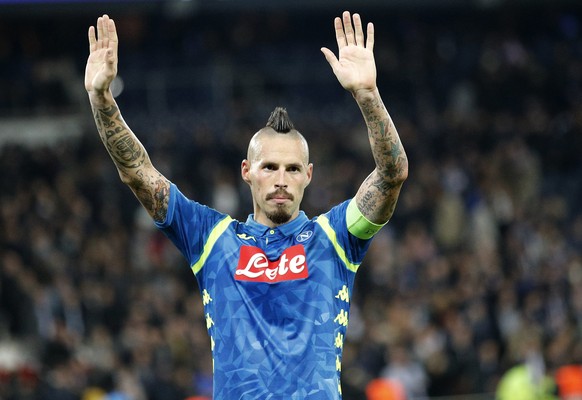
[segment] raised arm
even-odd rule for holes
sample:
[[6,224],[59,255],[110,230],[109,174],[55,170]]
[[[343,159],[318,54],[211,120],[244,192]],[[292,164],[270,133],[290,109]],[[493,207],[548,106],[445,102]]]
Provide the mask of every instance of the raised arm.
[[360,14],[353,14],[353,23],[349,12],[345,11],[341,17],[335,17],[334,24],[339,53],[338,57],[330,50],[326,48],[321,49],[341,85],[353,95],[362,112],[368,131],[368,135],[376,167],[360,186],[356,196],[357,207],[368,220],[376,224],[383,224],[391,218],[403,183],[408,176],[408,160],[393,122],[380,96],[376,83],[376,68],[373,51],[374,41],[374,27],[372,23],[367,24],[367,35],[365,39]]
[[88,93],[94,117],[100,137],[115,165],[123,182],[128,185],[141,203],[154,220],[162,221],[166,218],[170,183],[163,175],[154,168],[145,149],[123,119],[110,90],[111,83],[117,74],[118,54],[118,38],[114,21],[105,15],[97,19],[97,33],[92,25],[88,31],[90,52],[87,62],[85,76],[85,87]]

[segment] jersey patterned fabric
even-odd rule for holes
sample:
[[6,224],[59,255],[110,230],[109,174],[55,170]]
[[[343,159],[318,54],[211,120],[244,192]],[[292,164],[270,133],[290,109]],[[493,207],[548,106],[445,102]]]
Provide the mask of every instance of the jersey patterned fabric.
[[292,221],[274,228],[259,224],[250,215],[245,223],[188,199],[172,183],[166,221],[157,224],[188,260],[199,284],[212,351],[214,372],[213,383],[215,400],[341,400],[340,378],[342,350],[348,322],[350,300],[355,274],[371,241],[359,239],[348,232],[346,217],[347,201],[334,207],[330,211],[311,220],[302,212]]

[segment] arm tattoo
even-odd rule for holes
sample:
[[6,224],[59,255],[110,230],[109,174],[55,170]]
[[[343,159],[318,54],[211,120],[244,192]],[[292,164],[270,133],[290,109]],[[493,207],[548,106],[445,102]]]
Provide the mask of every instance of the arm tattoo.
[[123,182],[127,184],[150,215],[157,221],[165,220],[168,206],[169,192],[169,182],[153,167],[145,149],[123,120],[117,106],[113,105],[102,109],[94,109],[94,117],[101,140],[116,166]]
[[384,222],[390,218],[394,211],[399,192],[403,182],[407,178],[408,161],[395,127],[380,97],[376,95],[371,99],[366,99],[359,103],[363,115],[368,129],[368,135],[375,163],[377,168],[366,178],[359,191],[356,198],[359,209],[366,217],[375,222]]
[[94,110],[94,116],[101,139],[117,167],[122,170],[133,168],[139,168],[145,161],[146,153],[141,144],[129,129],[121,117],[121,114],[116,106],[112,106],[107,108]]
[[169,193],[169,188],[166,180],[160,178],[156,180],[156,187],[154,191],[154,197],[153,218],[157,221],[164,221],[166,217],[168,207]]

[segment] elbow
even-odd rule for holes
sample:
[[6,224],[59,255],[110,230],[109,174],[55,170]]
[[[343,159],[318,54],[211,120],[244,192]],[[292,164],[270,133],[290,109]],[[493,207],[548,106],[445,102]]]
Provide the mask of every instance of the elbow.
[[408,177],[408,160],[406,157],[402,163],[402,165],[398,174],[398,177],[401,183],[403,183]]
[[384,175],[386,180],[391,182],[394,185],[401,185],[408,177],[408,160],[405,156],[402,160],[401,158],[398,163],[394,164],[390,170]]
[[408,162],[406,158],[397,163],[382,169],[376,169],[377,177],[387,188],[396,188],[401,186],[408,177]]

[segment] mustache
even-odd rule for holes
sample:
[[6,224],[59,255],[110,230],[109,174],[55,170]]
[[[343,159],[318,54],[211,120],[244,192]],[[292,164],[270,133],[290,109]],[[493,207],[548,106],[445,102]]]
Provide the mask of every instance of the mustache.
[[270,200],[277,197],[280,198],[285,198],[290,200],[294,200],[294,196],[283,189],[279,189],[274,192],[267,194],[266,199],[266,200]]

